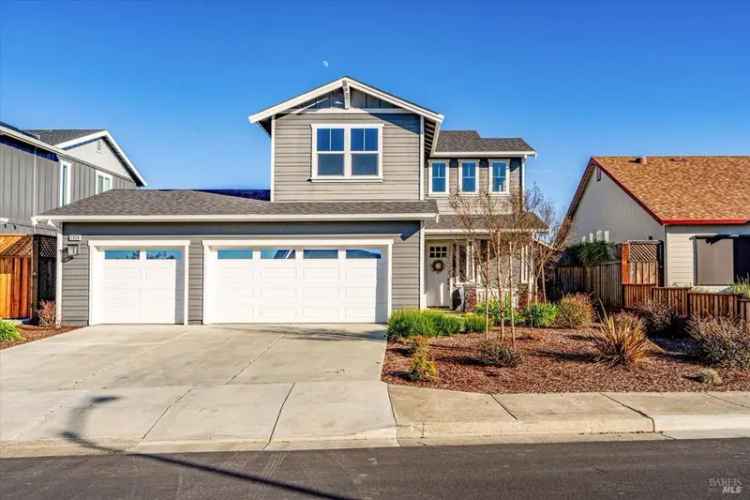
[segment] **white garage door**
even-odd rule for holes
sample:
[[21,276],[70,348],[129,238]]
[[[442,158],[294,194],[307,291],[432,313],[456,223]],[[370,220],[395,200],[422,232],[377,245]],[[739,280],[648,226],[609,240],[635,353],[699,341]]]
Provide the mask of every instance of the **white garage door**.
[[176,248],[99,248],[92,255],[92,303],[93,309],[92,323],[182,323],[184,315],[184,257],[182,249]]
[[214,247],[210,249],[205,279],[206,308],[206,321],[213,323],[283,322],[296,323],[349,322],[384,322],[387,317],[387,249],[383,247],[352,247],[336,248],[296,247],[291,245],[286,247]]

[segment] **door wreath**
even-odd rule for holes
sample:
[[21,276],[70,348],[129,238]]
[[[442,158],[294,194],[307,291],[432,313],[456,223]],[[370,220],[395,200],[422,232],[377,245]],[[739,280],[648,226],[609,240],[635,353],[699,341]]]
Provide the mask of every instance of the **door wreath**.
[[441,272],[444,268],[444,264],[442,260],[434,260],[432,264],[432,270],[437,273]]

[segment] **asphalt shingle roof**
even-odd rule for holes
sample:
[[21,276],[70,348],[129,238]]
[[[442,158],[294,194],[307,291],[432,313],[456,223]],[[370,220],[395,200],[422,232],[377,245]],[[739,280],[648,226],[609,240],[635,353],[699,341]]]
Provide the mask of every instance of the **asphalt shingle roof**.
[[637,157],[593,157],[587,173],[591,176],[591,170],[598,165],[644,207],[664,223],[739,223],[750,222],[750,156],[648,156],[645,163],[640,162]]
[[103,131],[105,129],[31,129],[25,131],[25,132],[34,136],[42,141],[52,145],[56,145],[75,139]]
[[376,201],[308,202],[271,202],[243,197],[192,190],[112,190],[101,194],[80,200],[67,206],[54,209],[43,214],[49,216],[162,216],[179,215],[183,216],[228,215],[290,215],[387,214],[414,214],[437,213],[437,206],[434,200],[424,201]]
[[439,134],[436,152],[502,152],[535,151],[522,138],[482,138],[476,130],[443,130]]

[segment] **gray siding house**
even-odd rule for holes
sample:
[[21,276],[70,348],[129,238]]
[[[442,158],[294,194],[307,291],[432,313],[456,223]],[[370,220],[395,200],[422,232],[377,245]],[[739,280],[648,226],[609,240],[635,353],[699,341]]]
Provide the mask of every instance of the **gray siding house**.
[[136,168],[106,130],[22,130],[0,122],[0,234],[55,234],[54,228],[43,223],[35,223],[34,216],[111,189],[129,189],[145,186],[145,182]]
[[0,317],[25,318],[32,316],[41,300],[55,300],[56,227],[47,220],[35,218],[40,214],[110,190],[134,189],[145,185],[143,178],[107,130],[23,130],[0,122],[0,276],[4,280],[0,290]]
[[395,308],[450,307],[452,293],[476,278],[470,256],[471,248],[447,201],[451,194],[471,197],[486,191],[510,209],[510,198],[522,192],[526,160],[537,153],[521,139],[483,138],[475,131],[441,131],[444,115],[354,79],[343,77],[255,113],[248,118],[268,135],[271,144],[269,201],[196,190],[166,190],[112,191],[46,212],[38,218],[53,221],[62,235],[59,319],[72,324],[123,323],[384,322]]

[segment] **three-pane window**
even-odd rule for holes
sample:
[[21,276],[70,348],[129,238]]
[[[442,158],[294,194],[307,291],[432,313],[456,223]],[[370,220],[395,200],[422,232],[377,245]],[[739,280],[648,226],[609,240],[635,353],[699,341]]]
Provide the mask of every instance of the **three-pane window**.
[[461,191],[467,193],[477,193],[477,161],[461,161]]

